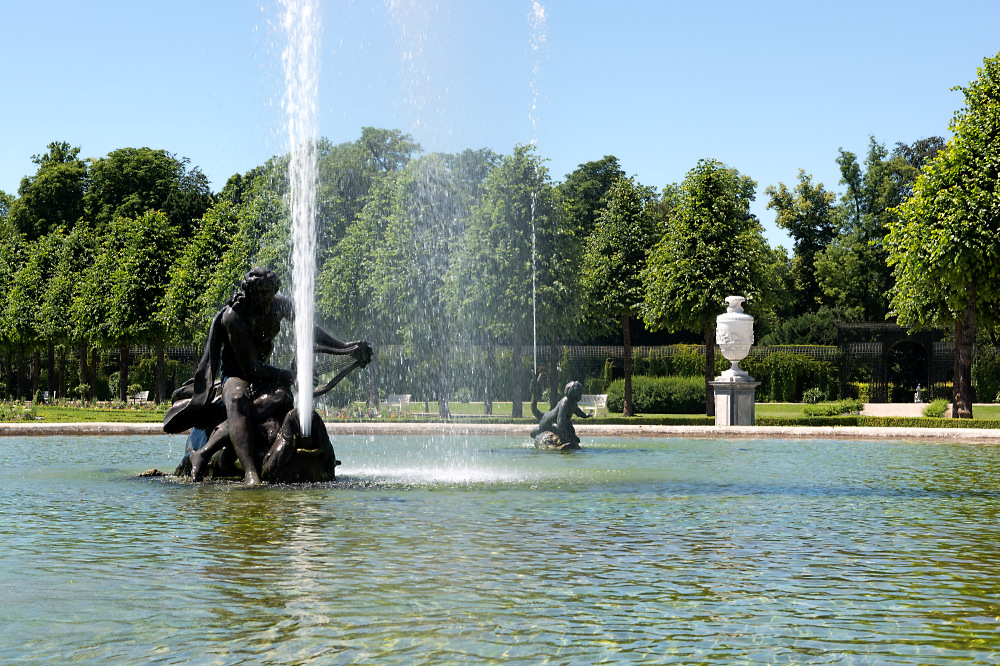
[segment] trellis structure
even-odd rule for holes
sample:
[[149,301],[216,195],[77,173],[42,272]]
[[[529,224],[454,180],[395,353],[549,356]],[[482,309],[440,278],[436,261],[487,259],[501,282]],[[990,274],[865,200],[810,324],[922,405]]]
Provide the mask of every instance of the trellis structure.
[[[894,350],[903,345],[913,345],[922,352],[925,360],[919,381],[926,399],[951,395],[943,387],[952,380],[954,344],[943,340],[944,335],[941,330],[929,329],[914,331],[891,322],[861,323],[847,323],[841,322],[836,324],[840,354],[840,395],[850,395],[849,383],[855,379],[869,384],[867,401],[878,403],[891,402],[890,358]],[[911,401],[917,386],[895,387]],[[910,357],[919,363],[919,356]]]

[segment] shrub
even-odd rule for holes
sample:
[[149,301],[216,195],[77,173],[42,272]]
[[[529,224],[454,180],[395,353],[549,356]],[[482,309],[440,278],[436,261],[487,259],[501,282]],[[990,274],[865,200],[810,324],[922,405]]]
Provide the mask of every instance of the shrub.
[[945,411],[948,405],[948,401],[942,398],[940,399],[935,399],[924,408],[922,413],[924,417],[936,418],[940,418],[944,417]]
[[810,404],[816,404],[826,399],[826,393],[821,389],[813,387],[803,392],[803,402]]
[[985,348],[978,351],[974,357],[972,371],[972,378],[978,398],[985,401],[994,398],[1000,391],[1000,354],[996,348]]
[[772,402],[795,402],[800,399],[805,386],[809,385],[829,393],[828,389],[837,386],[837,371],[833,364],[827,361],[812,358],[803,354],[787,352],[775,352],[763,357],[746,359],[742,364],[743,368],[762,384],[757,391],[758,400]]
[[803,413],[808,417],[825,416],[838,416],[854,412],[859,412],[863,407],[863,403],[854,399],[846,399],[841,401],[830,403],[806,405],[803,409]]
[[[706,397],[704,377],[649,377],[640,375],[633,377],[632,381],[634,410],[638,413],[677,414],[697,414],[703,411]],[[609,412],[622,412],[624,407],[624,380],[620,379],[612,382],[607,391],[608,399],[607,408]]]

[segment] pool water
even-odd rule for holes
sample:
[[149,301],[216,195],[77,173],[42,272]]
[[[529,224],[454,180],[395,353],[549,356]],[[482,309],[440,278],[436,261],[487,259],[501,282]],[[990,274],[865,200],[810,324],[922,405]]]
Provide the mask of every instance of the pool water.
[[537,451],[526,441],[495,437],[336,437],[340,477],[337,484],[247,489],[237,485],[134,477],[150,467],[171,471],[183,453],[184,437],[0,438],[0,663],[361,663],[384,664],[499,663],[705,663],[989,664],[1000,661],[1000,448],[994,446],[830,440],[587,439],[573,455]]

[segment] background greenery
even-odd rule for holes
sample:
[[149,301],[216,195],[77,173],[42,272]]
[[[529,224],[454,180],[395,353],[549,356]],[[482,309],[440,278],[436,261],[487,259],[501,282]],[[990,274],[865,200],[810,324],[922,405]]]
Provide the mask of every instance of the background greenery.
[[[568,379],[581,379],[589,392],[613,395],[614,410],[629,414],[654,409],[693,409],[693,377],[710,378],[721,368],[714,346],[714,321],[728,293],[742,293],[755,320],[758,342],[767,345],[832,345],[836,322],[877,322],[896,316],[905,324],[942,327],[956,343],[959,415],[971,415],[971,400],[993,401],[1000,392],[1000,358],[996,350],[1000,218],[995,213],[1000,59],[988,58],[964,92],[967,101],[950,126],[954,138],[929,137],[888,147],[871,137],[867,155],[830,150],[841,172],[843,191],[835,194],[800,168],[793,185],[775,183],[764,190],[779,225],[791,234],[792,248],[769,248],[749,207],[758,185],[750,176],[710,158],[699,160],[677,184],[640,184],[610,155],[582,164],[558,183],[532,146],[516,146],[505,156],[485,149],[428,155],[403,131],[365,127],[357,140],[337,145],[319,139],[317,305],[320,323],[341,339],[367,338],[379,352],[375,362],[330,397],[339,406],[360,399],[374,406],[388,392],[411,392],[446,418],[457,399],[477,399],[488,413],[503,399],[519,417],[534,366],[527,351],[536,330],[545,354],[546,396],[555,399]],[[37,167],[13,194],[0,193],[0,395],[25,401],[41,389],[60,397],[124,402],[139,386],[160,404],[189,374],[198,350],[212,317],[252,265],[270,265],[287,281],[290,234],[286,202],[288,155],[277,156],[212,192],[197,166],[165,150],[128,147],[85,161],[70,143],[55,141],[33,159]],[[747,359],[743,366],[762,383],[757,394],[765,402],[866,397],[865,377],[850,377],[853,395],[838,396],[841,374],[837,359],[781,350]],[[581,359],[568,352],[577,345],[624,347],[624,355]],[[913,394],[912,377],[894,380],[897,400]],[[661,354],[631,354],[632,345],[661,346]],[[711,414],[713,401],[704,391],[702,410]]]

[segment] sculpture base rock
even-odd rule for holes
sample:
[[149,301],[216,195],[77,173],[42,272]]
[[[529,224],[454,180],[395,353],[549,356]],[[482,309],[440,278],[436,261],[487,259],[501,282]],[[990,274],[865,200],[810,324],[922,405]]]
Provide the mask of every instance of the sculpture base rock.
[[562,451],[577,450],[581,448],[578,444],[573,442],[563,443],[560,437],[554,433],[547,431],[544,431],[534,438],[534,445],[537,449]]

